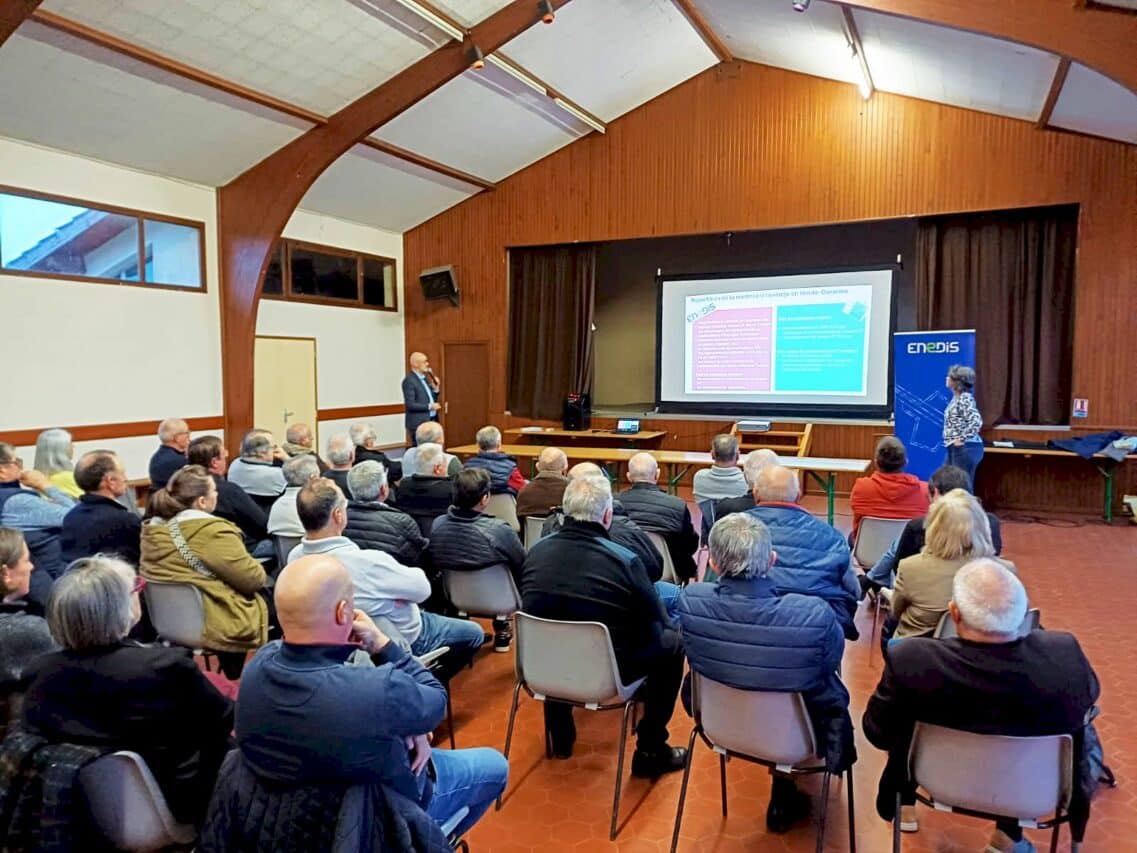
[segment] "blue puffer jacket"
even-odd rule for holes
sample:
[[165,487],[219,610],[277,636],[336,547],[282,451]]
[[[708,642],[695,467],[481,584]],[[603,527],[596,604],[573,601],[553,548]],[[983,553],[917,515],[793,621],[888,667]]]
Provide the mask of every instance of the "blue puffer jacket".
[[[686,587],[678,602],[678,615],[690,667],[702,676],[738,689],[802,693],[820,747],[832,772],[843,770],[855,760],[851,719],[848,712],[849,694],[837,674],[844,650],[843,632],[833,612],[819,598],[796,594],[780,595],[769,578],[725,578],[716,583],[695,583]],[[689,709],[689,686],[684,683],[684,703]]]
[[769,529],[777,559],[769,574],[780,595],[792,592],[824,599],[833,610],[847,638],[854,641],[860,636],[853,621],[860,592],[847,543],[839,531],[795,504],[761,503],[746,512],[761,520]]

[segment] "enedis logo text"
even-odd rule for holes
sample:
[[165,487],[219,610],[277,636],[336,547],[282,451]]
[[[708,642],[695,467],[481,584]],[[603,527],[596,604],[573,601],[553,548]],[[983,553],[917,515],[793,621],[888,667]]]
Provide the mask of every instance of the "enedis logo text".
[[910,354],[918,354],[957,353],[961,350],[959,343],[955,341],[949,342],[911,342],[907,344],[907,352]]

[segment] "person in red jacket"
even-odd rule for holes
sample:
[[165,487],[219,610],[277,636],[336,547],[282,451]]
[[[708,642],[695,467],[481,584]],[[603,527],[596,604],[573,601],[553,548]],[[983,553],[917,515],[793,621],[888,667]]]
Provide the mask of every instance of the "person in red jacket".
[[921,517],[927,513],[929,507],[928,486],[914,475],[902,472],[908,460],[904,444],[893,436],[885,436],[878,442],[875,453],[876,470],[870,476],[857,479],[851,491],[850,502],[853,515],[853,524],[850,541],[854,541],[862,519],[866,517],[905,519]]

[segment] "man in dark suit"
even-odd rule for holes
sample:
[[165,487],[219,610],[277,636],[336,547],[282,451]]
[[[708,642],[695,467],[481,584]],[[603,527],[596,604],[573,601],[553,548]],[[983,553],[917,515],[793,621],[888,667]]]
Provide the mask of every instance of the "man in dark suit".
[[76,466],[75,473],[76,482],[84,492],[77,505],[64,518],[60,533],[61,557],[68,564],[80,558],[102,553],[117,556],[137,567],[140,557],[141,520],[137,514],[118,501],[127,491],[128,484],[121,460],[114,452],[98,450],[83,455]]
[[428,357],[423,352],[413,352],[409,359],[410,371],[401,383],[405,410],[405,426],[408,433],[408,443],[411,447],[416,445],[415,431],[419,425],[429,420],[437,420],[440,406],[437,402],[440,384],[431,371]]

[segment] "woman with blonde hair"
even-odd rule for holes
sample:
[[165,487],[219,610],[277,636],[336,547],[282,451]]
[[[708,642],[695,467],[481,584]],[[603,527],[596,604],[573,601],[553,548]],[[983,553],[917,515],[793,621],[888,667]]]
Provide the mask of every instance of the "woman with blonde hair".
[[217,488],[212,476],[200,465],[189,465],[174,473],[165,487],[151,496],[142,530],[140,572],[149,581],[190,584],[201,590],[204,609],[204,626],[201,642],[204,648],[216,651],[243,653],[267,643],[269,610],[266,599],[258,593],[265,588],[266,574],[261,564],[246,551],[240,530],[230,522],[212,515],[217,503]]
[[73,443],[71,434],[64,429],[49,429],[41,432],[37,438],[33,468],[44,474],[52,485],[72,498],[79,498],[83,494],[74,477]]
[[1015,567],[1011,562],[995,558],[988,518],[979,501],[963,489],[954,489],[934,502],[929,511],[925,527],[925,544],[920,553],[900,561],[892,599],[892,616],[899,622],[893,639],[914,636],[932,636],[952,597],[952,585],[956,571],[966,563],[976,558],[991,557],[1014,573]]
[[26,600],[34,567],[22,532],[16,529],[0,527],[0,694],[5,694],[22,689],[26,670],[35,657],[56,647],[40,608]]

